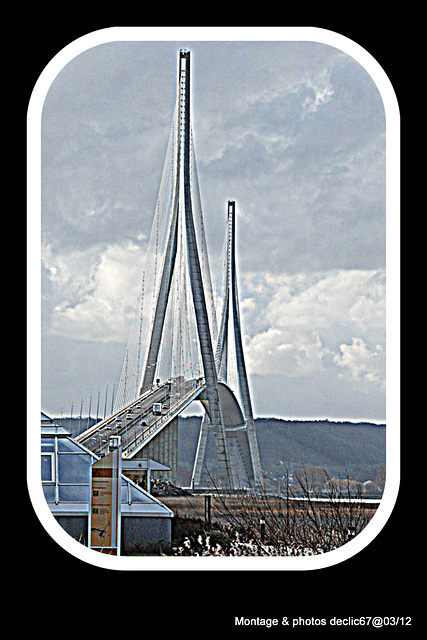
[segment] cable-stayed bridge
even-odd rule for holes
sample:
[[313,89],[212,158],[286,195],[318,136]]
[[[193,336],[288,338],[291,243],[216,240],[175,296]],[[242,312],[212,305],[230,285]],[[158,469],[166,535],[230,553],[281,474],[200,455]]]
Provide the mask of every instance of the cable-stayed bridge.
[[204,412],[192,476],[192,486],[201,486],[208,436],[212,432],[216,455],[215,481],[223,488],[255,487],[263,483],[242,342],[236,267],[236,213],[234,200],[227,203],[227,211],[222,291],[214,295],[209,263],[198,179],[190,110],[191,83],[190,52],[181,49],[179,56],[176,103],[140,289],[112,414],[76,438],[88,448],[101,455],[107,450],[110,435],[121,435],[124,459],[151,458],[170,467],[173,480],[178,460],[178,415],[196,398],[203,404]]

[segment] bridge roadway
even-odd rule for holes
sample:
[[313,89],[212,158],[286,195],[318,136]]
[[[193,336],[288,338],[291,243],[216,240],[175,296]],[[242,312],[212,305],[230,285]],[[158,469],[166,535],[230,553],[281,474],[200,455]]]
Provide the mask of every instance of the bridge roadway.
[[[132,458],[135,454],[161,431],[195,399],[206,389],[202,377],[185,381],[181,379],[172,379],[157,385],[115,413],[94,425],[77,437],[77,441],[97,455],[107,454],[109,440],[112,435],[121,435],[123,458]],[[153,413],[153,405],[159,403],[163,406],[160,414]]]

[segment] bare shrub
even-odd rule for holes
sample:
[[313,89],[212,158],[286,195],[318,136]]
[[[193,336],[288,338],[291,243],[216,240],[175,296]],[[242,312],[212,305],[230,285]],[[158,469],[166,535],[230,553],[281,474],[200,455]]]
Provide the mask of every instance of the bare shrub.
[[[214,512],[216,523],[222,523],[222,538],[216,543],[215,554],[232,555],[309,555],[327,552],[345,544],[362,530],[373,516],[363,503],[360,486],[348,477],[338,481],[330,477],[326,469],[316,470],[301,467],[296,475],[296,481],[292,487],[287,480],[284,484],[284,490],[278,495],[271,495],[261,488],[250,492],[238,492],[228,495],[216,490]],[[204,538],[199,532],[198,543],[189,535],[186,539],[185,553],[199,555],[203,550],[203,555],[208,555],[206,542],[207,532]],[[228,534],[228,543],[224,541]],[[322,493],[318,494],[321,486]]]

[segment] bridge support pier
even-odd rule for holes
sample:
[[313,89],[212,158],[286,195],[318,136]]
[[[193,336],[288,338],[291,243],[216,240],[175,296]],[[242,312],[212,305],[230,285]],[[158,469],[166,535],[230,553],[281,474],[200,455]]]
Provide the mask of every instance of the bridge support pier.
[[160,471],[156,472],[156,478],[170,481],[173,485],[177,483],[178,455],[178,415],[152,440],[135,455],[132,459],[150,459],[160,463],[170,468],[170,471]]

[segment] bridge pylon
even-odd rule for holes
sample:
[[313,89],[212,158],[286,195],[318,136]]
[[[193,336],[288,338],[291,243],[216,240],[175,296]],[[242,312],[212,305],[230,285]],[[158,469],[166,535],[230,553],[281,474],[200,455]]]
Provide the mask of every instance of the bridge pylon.
[[[205,411],[201,427],[192,478],[192,487],[201,486],[209,433],[213,434],[217,462],[213,480],[220,489],[262,486],[262,475],[242,340],[236,265],[236,213],[234,201],[228,201],[223,302],[218,321],[212,286],[197,171],[196,158],[191,122],[191,81],[190,52],[180,49],[179,56],[176,102],[163,171],[136,308],[115,401],[114,413],[99,426],[83,434],[84,440],[100,452],[107,433],[115,429],[123,440],[124,456],[140,458],[150,456],[166,466],[177,466],[177,416],[195,399],[201,401]],[[176,468],[170,476],[176,478]]]
[[[225,249],[223,299],[215,356],[215,363],[220,384],[223,413],[225,422],[227,439],[232,463],[233,481],[235,488],[247,483],[253,487],[262,488],[263,481],[250,392],[244,354],[239,306],[238,281],[236,259],[236,212],[234,199],[227,202],[226,244]],[[193,487],[200,486],[209,428],[209,416],[205,415],[201,425],[192,478]],[[224,388],[229,389],[226,394]]]
[[[192,133],[190,104],[191,84],[190,51],[180,50],[178,67],[177,100],[149,245],[140,296],[117,395],[117,402],[123,406],[133,397],[145,394],[163,379],[178,381],[181,389],[183,379],[201,379],[205,388],[203,395],[213,433],[218,463],[218,480],[221,488],[233,488],[232,472],[219,395],[214,349],[216,322],[198,183],[194,142]],[[199,372],[194,375],[190,355],[190,350],[197,352]],[[131,360],[136,362],[137,373],[131,372]],[[195,328],[190,328],[190,315]],[[169,370],[164,369],[168,360]],[[141,380],[135,388],[135,380]]]

